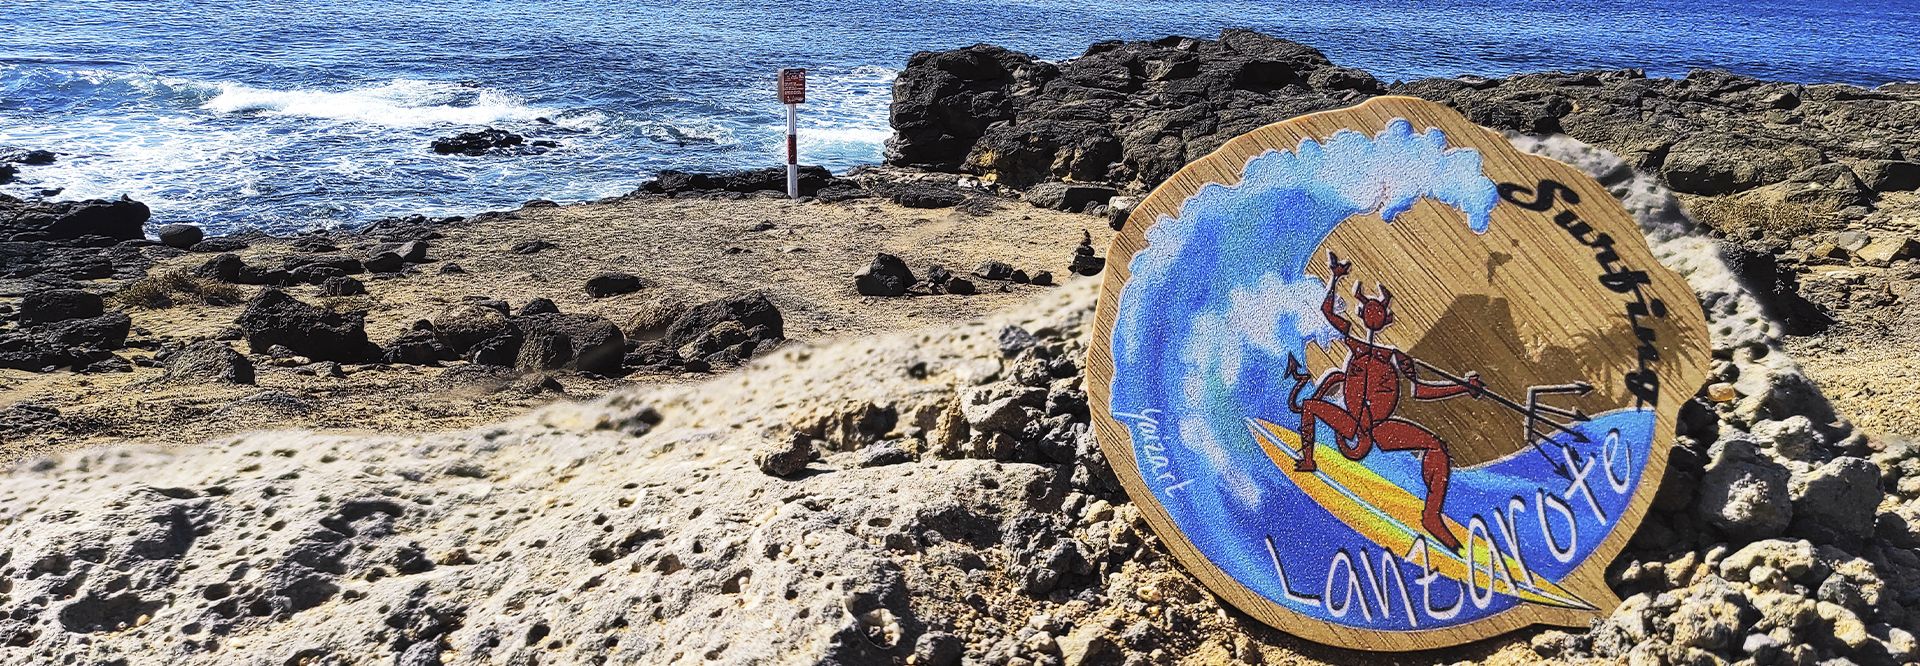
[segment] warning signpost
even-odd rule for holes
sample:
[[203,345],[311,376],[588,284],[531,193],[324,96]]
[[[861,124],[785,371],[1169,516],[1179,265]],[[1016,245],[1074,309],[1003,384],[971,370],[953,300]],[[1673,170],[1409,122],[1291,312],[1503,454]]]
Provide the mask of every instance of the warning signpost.
[[787,167],[787,191],[790,198],[798,199],[797,136],[797,106],[805,102],[807,69],[801,68],[783,68],[778,71],[778,93],[782,103],[786,105]]

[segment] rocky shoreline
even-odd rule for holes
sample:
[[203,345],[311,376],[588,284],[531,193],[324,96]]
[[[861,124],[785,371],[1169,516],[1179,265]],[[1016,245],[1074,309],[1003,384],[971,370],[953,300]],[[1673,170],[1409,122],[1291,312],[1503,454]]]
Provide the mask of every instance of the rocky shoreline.
[[[1611,151],[1616,158],[1565,139],[1515,141],[1593,172],[1636,212],[1663,262],[1689,277],[1713,323],[1714,379],[1684,411],[1678,447],[1654,510],[1607,577],[1627,603],[1585,631],[1533,630],[1414,659],[1500,663],[1915,663],[1920,605],[1920,452],[1899,358],[1920,344],[1910,304],[1920,197],[1904,176],[1920,158],[1920,93],[1771,83],[1706,71],[1673,81],[1614,71],[1384,84],[1293,42],[1232,30],[1218,38],[1103,44],[1058,64],[987,46],[917,55],[897,80],[890,165],[808,178],[809,201],[785,202],[768,173],[664,174],[627,198],[444,220],[389,220],[354,233],[204,239],[179,228],[147,241],[139,203],[1,201],[0,358],[30,367],[0,372],[0,431],[19,454],[114,439],[212,443],[179,449],[109,448],[22,460],[1,481],[0,661],[26,663],[47,655],[131,663],[651,663],[680,661],[951,664],[1310,663],[1374,658],[1306,644],[1222,606],[1174,565],[1114,483],[1090,438],[1079,361],[1094,294],[1107,234],[1142,192],[1194,157],[1247,128],[1379,94],[1411,94],[1452,103],[1483,124],[1519,132],[1563,132]],[[267,427],[381,431],[372,437],[298,432],[233,433]],[[507,422],[480,425],[554,400],[556,387],[574,399]]]
[[[282,239],[256,234],[210,238],[163,226],[156,241],[141,235],[146,208],[135,202],[50,203],[0,199],[0,246],[36,261],[12,263],[0,291],[0,420],[9,459],[39,450],[118,440],[187,443],[270,424],[397,431],[466,426],[502,418],[554,399],[592,397],[623,385],[686,382],[766,353],[792,338],[899,329],[901,316],[929,323],[983,314],[1042,288],[1087,259],[1075,253],[1076,241],[1105,243],[1105,226],[1096,218],[1030,209],[991,194],[873,176],[860,180],[808,170],[801,202],[785,201],[783,175],[775,171],[704,174],[665,173],[626,197],[564,207],[537,200],[518,210],[462,218],[385,220],[358,231],[317,232]],[[898,265],[883,292],[861,287],[876,256]]]

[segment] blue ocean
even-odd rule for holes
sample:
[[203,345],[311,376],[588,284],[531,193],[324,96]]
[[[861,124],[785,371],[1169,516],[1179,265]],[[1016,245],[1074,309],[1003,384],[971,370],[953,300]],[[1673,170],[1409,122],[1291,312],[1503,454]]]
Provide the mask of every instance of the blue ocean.
[[[1654,75],[1679,75],[1694,67],[1721,67],[1766,78],[1869,85],[1920,79],[1920,1],[1557,0],[1553,2],[1245,1],[928,0],[917,2],[539,0],[0,0],[0,146],[49,149],[67,154],[56,164],[25,171],[27,181],[0,188],[16,196],[59,187],[61,199],[130,195],[153,206],[157,222],[198,222],[221,232],[252,228],[282,231],[362,223],[394,214],[446,215],[509,207],[529,199],[584,200],[625,193],[657,170],[772,166],[782,161],[782,117],[772,89],[775,68],[794,66],[812,69],[811,97],[802,114],[801,160],[840,170],[881,159],[891,80],[911,53],[986,42],[1058,59],[1076,55],[1096,40],[1216,35],[1222,27],[1247,26],[1311,44],[1342,64],[1365,68],[1385,80],[1562,69],[1641,67]],[[426,145],[435,138],[485,126],[560,141],[561,149],[539,156],[467,158],[432,155]]]

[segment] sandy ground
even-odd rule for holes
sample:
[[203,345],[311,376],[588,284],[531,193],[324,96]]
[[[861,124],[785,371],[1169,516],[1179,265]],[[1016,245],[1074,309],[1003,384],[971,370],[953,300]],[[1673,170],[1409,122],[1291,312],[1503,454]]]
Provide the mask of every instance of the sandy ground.
[[[634,312],[656,299],[677,298],[692,303],[740,292],[763,289],[783,312],[788,339],[802,341],[866,335],[971,319],[1051,288],[979,280],[980,294],[872,298],[854,293],[851,276],[881,251],[899,255],[919,275],[936,263],[963,275],[984,261],[999,260],[1029,272],[1050,271],[1061,280],[1084,230],[1103,252],[1110,232],[1103,218],[1038,209],[1019,202],[988,200],[950,209],[910,209],[876,199],[824,204],[758,196],[739,200],[645,197],[552,208],[525,208],[506,218],[455,223],[430,243],[433,262],[393,279],[361,275],[370,292],[366,297],[325,298],[312,286],[293,287],[293,296],[338,310],[366,309],[369,337],[386,344],[409,326],[473,295],[502,299],[517,308],[532,298],[552,298],[563,311],[599,314],[623,325]],[[565,396],[511,384],[444,380],[445,367],[370,364],[344,366],[345,378],[308,377],[256,355],[257,386],[163,386],[154,382],[163,370],[137,367],[130,373],[84,375],[0,370],[0,408],[37,404],[61,410],[60,424],[9,436],[0,457],[124,440],[179,444],[260,428],[310,428],[331,431],[412,432],[463,427],[499,419],[557,399],[591,397],[625,385],[690,381],[694,377],[642,374],[611,380],[570,373],[557,375]],[[231,325],[243,307],[196,304],[153,310],[129,308],[135,327],[131,345],[210,338]],[[595,299],[583,290],[588,277],[609,270],[631,272],[659,285],[633,294]],[[240,253],[251,264],[273,264],[295,251],[278,240],[259,243]],[[209,255],[191,254],[160,262],[153,272],[200,265]],[[546,240],[556,246],[532,255],[511,254],[506,249],[528,240]],[[465,274],[440,274],[439,264],[459,263]],[[132,347],[122,353],[132,360],[152,353]]]

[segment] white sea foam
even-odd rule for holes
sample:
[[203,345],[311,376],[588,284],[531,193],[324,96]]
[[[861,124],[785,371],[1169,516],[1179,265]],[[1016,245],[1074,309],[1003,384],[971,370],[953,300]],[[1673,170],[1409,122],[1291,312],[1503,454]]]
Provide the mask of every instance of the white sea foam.
[[528,105],[506,93],[492,89],[468,87],[457,83],[396,79],[376,86],[339,91],[311,90],[270,90],[232,83],[219,84],[219,93],[204,103],[202,109],[223,113],[259,113],[368,123],[393,127],[420,127],[438,125],[481,125],[506,121],[527,121],[552,114],[550,110]]

